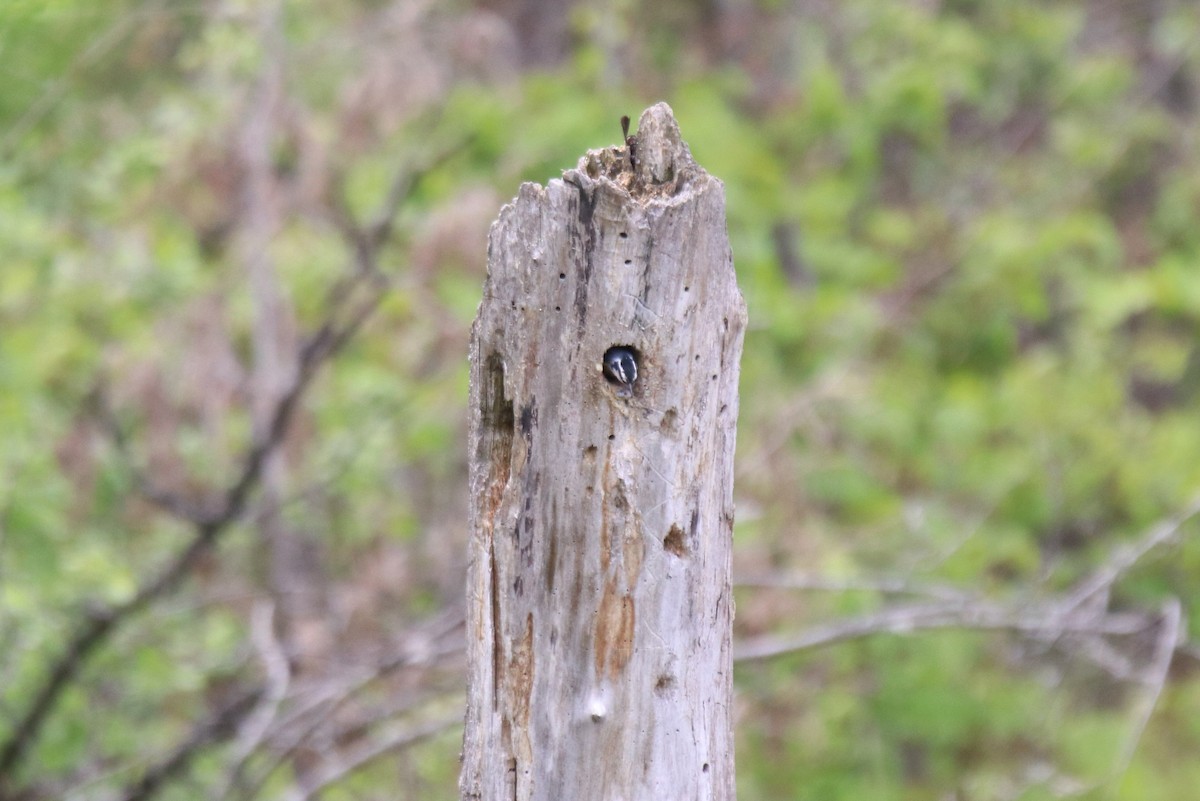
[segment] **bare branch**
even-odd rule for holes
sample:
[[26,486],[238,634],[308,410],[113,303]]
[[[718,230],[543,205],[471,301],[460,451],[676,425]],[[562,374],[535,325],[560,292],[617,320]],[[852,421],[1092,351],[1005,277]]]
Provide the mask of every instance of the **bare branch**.
[[[1051,639],[1078,634],[1113,636],[1133,634],[1153,626],[1155,619],[1145,614],[1107,612],[1107,596],[1114,584],[1153,550],[1175,540],[1182,526],[1200,514],[1200,495],[1179,513],[1152,526],[1135,544],[1114,549],[1108,560],[1061,598],[1035,604],[1000,605],[975,599],[948,587],[912,583],[906,580],[833,581],[803,576],[765,576],[742,581],[743,586],[775,587],[797,589],[868,590],[882,593],[928,595],[937,602],[889,607],[872,613],[837,621],[789,635],[766,635],[735,644],[735,660],[752,661],[885,633],[900,634],[918,630],[953,629],[1008,630]],[[1182,644],[1178,639],[1172,643],[1171,654]]]
[[0,158],[8,162],[21,142],[62,100],[71,88],[74,77],[83,73],[121,43],[136,26],[162,6],[163,2],[153,2],[121,14],[110,27],[94,36],[59,76],[49,83],[0,138]]
[[1115,635],[1130,635],[1144,630],[1152,623],[1143,616],[1134,614],[1093,615],[1064,613],[1052,603],[1039,607],[998,605],[984,602],[966,603],[955,601],[893,607],[815,627],[793,635],[768,635],[737,643],[734,648],[734,660],[743,662],[754,661],[880,634],[905,634],[920,630],[955,629],[1012,631],[1041,636],[1058,636],[1075,633]]
[[335,195],[330,203],[328,218],[354,251],[359,269],[365,272],[377,272],[376,255],[391,237],[400,207],[408,200],[421,180],[467,148],[475,137],[468,136],[456,140],[434,152],[417,165],[406,165],[397,170],[390,183],[382,205],[370,222],[363,224],[356,221],[343,197]]
[[876,577],[861,579],[835,579],[812,574],[784,573],[766,573],[735,577],[734,586],[757,589],[778,589],[808,591],[849,592],[871,592],[889,595],[913,595],[945,600],[968,600],[976,597],[953,586],[942,584],[915,582],[901,578]]
[[124,603],[88,611],[63,653],[53,665],[43,683],[0,747],[0,801],[14,795],[12,781],[13,770],[36,740],[47,717],[70,682],[75,679],[88,658],[116,627],[179,585],[214,546],[220,537],[244,512],[251,495],[260,482],[267,459],[281,444],[300,401],[320,366],[339,351],[357,332],[381,301],[381,294],[377,293],[355,308],[348,321],[340,324],[333,321],[340,309],[329,310],[331,317],[299,351],[294,384],[275,403],[263,436],[252,445],[243,458],[240,473],[222,495],[222,502],[194,522],[195,532],[191,541],[153,579],[142,585],[134,596]]
[[1126,773],[1131,763],[1166,683],[1173,656],[1178,645],[1182,642],[1183,622],[1182,606],[1178,598],[1170,598],[1163,606],[1159,623],[1160,629],[1153,656],[1147,668],[1143,682],[1148,690],[1140,703],[1133,727],[1128,736],[1113,770],[1112,778],[1114,782]]
[[446,635],[464,626],[464,614],[462,608],[455,608],[445,615],[441,615],[425,624],[418,630],[406,634],[394,652],[382,659],[373,667],[334,681],[325,681],[308,688],[295,688],[291,699],[300,703],[280,721],[279,731],[311,731],[304,721],[314,721],[318,724],[334,715],[346,703],[373,683],[403,669],[435,666],[448,657],[461,654],[465,646],[459,639],[443,644],[439,642]]
[[85,403],[88,414],[108,437],[121,459],[125,469],[130,473],[136,490],[145,500],[179,520],[196,525],[202,523],[213,515],[211,504],[201,504],[160,487],[147,476],[132,453],[128,435],[111,406],[105,385],[102,380],[94,387]]
[[1179,514],[1154,524],[1135,544],[1114,549],[1108,560],[1089,577],[1079,583],[1067,599],[1065,604],[1068,609],[1075,609],[1109,592],[1114,584],[1151,551],[1174,540],[1182,526],[1200,513],[1200,495]]
[[273,601],[263,601],[255,605],[251,618],[251,629],[252,639],[263,663],[266,676],[265,691],[256,709],[249,714],[238,732],[231,768],[227,772],[227,779],[224,784],[225,789],[217,797],[227,797],[241,782],[249,759],[267,736],[278,715],[279,708],[287,693],[290,684],[291,672],[287,657],[274,632],[275,607]]
[[[323,741],[338,741],[339,737],[326,731],[329,721],[336,719],[339,713],[363,691],[378,681],[401,669],[437,666],[448,657],[462,653],[464,645],[457,637],[452,643],[441,643],[441,639],[463,627],[464,617],[462,608],[453,608],[422,624],[418,628],[403,635],[396,650],[378,661],[375,666],[348,677],[324,681],[305,687],[293,686],[282,704],[291,706],[287,713],[277,716],[271,729],[264,738],[263,747],[273,752],[269,763],[259,771],[256,777],[245,781],[238,787],[231,786],[215,798],[231,799],[236,788],[246,797],[253,797],[279,767],[303,748],[310,747],[312,739],[319,735]],[[407,711],[428,698],[407,699],[398,711]],[[364,728],[363,721],[353,720],[344,725],[357,731]]]
[[335,764],[327,766],[320,770],[311,784],[301,794],[288,794],[288,801],[313,801],[326,789],[354,772],[363,768],[373,761],[396,751],[409,747],[449,729],[462,724],[462,715],[458,713],[419,724],[400,727],[378,738],[371,740],[352,750]]
[[254,710],[264,692],[263,688],[256,687],[239,695],[235,700],[210,719],[197,726],[189,737],[160,762],[147,770],[138,781],[126,788],[118,797],[123,801],[145,801],[155,795],[167,782],[186,771],[194,759],[206,746],[229,737],[236,729],[242,720]]
[[0,750],[0,799],[19,798],[20,793],[10,793],[8,783],[15,767],[38,736],[42,724],[68,684],[75,678],[87,657],[109,634],[118,618],[113,609],[102,609],[88,611],[78,632],[50,671],[41,688],[34,696],[25,713],[14,726]]

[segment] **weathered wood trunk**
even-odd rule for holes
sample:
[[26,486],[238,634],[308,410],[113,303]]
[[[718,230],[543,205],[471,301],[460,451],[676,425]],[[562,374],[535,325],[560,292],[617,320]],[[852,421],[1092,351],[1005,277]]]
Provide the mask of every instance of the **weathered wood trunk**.
[[[469,684],[461,789],[463,799],[542,801],[733,801],[734,775],[731,709],[731,588],[732,485],[740,355],[746,318],[726,233],[723,185],[695,164],[666,103],[644,112],[630,165],[629,147],[593,151],[548,187],[525,183],[491,229],[486,287],[471,342],[471,544],[468,592]],[[630,392],[604,377],[601,358],[611,346],[630,347],[638,361],[638,377]]]

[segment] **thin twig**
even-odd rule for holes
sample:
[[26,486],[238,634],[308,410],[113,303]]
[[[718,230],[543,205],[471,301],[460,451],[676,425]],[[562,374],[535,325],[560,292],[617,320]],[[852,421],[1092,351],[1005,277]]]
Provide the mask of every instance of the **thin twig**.
[[217,797],[227,797],[241,784],[248,761],[267,736],[278,715],[279,708],[287,694],[291,677],[291,669],[286,655],[274,632],[275,607],[273,601],[267,600],[256,603],[251,616],[251,636],[262,662],[266,676],[266,689],[258,705],[239,728],[232,758],[232,767],[228,770],[224,791]]
[[980,602],[966,604],[956,601],[892,607],[875,612],[822,625],[791,635],[768,635],[737,643],[734,648],[734,661],[749,662],[881,634],[905,634],[921,630],[954,629],[981,630],[1006,630],[1041,636],[1054,636],[1077,633],[1116,635],[1128,635],[1143,631],[1149,624],[1144,616],[1128,613],[1099,616],[1062,613],[1057,606],[1049,604],[1042,607],[1012,607]]
[[1109,591],[1113,585],[1151,551],[1173,540],[1182,526],[1200,513],[1200,495],[1178,515],[1161,521],[1152,526],[1135,544],[1114,549],[1107,561],[1076,586],[1064,604],[1067,609],[1075,609]]
[[735,587],[762,589],[777,589],[807,591],[846,592],[872,592],[887,595],[913,595],[945,600],[967,600],[976,597],[958,588],[943,584],[916,582],[901,578],[876,577],[859,579],[836,579],[818,575],[774,572],[762,574],[751,574],[735,577],[733,583]]
[[123,801],[144,801],[154,796],[164,784],[187,770],[191,763],[206,746],[229,736],[238,726],[241,721],[254,710],[264,692],[264,688],[257,687],[243,693],[213,717],[196,727],[192,734],[163,760],[146,771],[139,780],[126,788],[118,797]]
[[375,682],[403,668],[435,666],[448,656],[459,654],[465,649],[462,641],[440,646],[436,642],[463,625],[463,610],[456,609],[423,624],[420,631],[406,635],[396,653],[383,659],[373,668],[346,679],[322,682],[309,688],[294,687],[285,703],[291,702],[298,707],[279,717],[272,732],[267,735],[265,746],[273,752],[271,758],[254,779],[246,780],[242,788],[246,797],[254,797],[281,765],[293,758],[297,751],[306,747],[317,733],[362,691]]
[[401,749],[409,747],[462,723],[462,716],[458,713],[413,726],[404,726],[376,740],[370,741],[351,751],[335,765],[324,767],[301,793],[288,795],[288,801],[313,801],[327,788],[377,759]]
[[92,390],[85,402],[88,413],[113,445],[121,459],[125,470],[130,474],[136,491],[147,501],[175,518],[194,525],[202,523],[213,516],[214,505],[212,501],[198,503],[159,486],[149,478],[144,469],[139,466],[132,452],[128,434],[119,421],[110,403],[104,380],[100,381]]
[[58,78],[48,82],[47,86],[30,106],[24,110],[14,123],[0,138],[0,155],[5,161],[9,160],[23,138],[41,122],[67,94],[71,86],[71,79],[87,70],[106,55],[134,30],[134,24],[161,12],[164,3],[160,0],[125,13],[109,27],[95,36],[79,53]]
[[36,740],[47,717],[70,682],[74,680],[93,651],[110,636],[115,627],[179,585],[215,544],[219,538],[244,512],[250,496],[258,485],[268,458],[280,445],[302,397],[321,364],[341,349],[358,330],[382,299],[377,296],[356,308],[359,316],[340,326],[322,326],[323,336],[310,340],[299,352],[295,382],[275,405],[264,435],[246,452],[238,478],[228,487],[218,508],[196,521],[193,539],[155,577],[143,585],[131,599],[121,604],[89,610],[69,644],[50,670],[45,681],[0,747],[0,800],[8,797],[13,769]]
[[1111,782],[1115,784],[1127,772],[1167,682],[1170,667],[1175,650],[1182,640],[1183,622],[1182,606],[1178,598],[1172,597],[1165,602],[1161,611],[1160,630],[1153,656],[1147,668],[1144,683],[1148,689],[1139,706],[1132,729],[1129,733],[1113,770]]
[[[361,224],[355,220],[343,196],[335,194],[331,199],[327,218],[355,253],[355,260],[360,273],[378,273],[377,255],[392,236],[400,207],[410,198],[417,185],[429,174],[443,165],[470,145],[475,137],[470,136],[459,139],[437,150],[418,165],[410,165],[397,170],[380,207],[369,223]],[[345,292],[341,286],[335,286],[335,294]]]

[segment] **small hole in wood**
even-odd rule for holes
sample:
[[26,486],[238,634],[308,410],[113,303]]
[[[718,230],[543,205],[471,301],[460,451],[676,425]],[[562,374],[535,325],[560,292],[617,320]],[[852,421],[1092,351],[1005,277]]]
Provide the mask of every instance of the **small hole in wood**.
[[560,272],[559,274],[559,278],[561,279],[565,279],[567,277],[566,276],[565,272]]
[[709,770],[709,763],[704,763],[702,766],[702,772],[707,773]]
[[632,263],[632,260],[630,259],[625,259],[624,262],[624,264],[628,265]]
[[717,380],[718,378],[718,374],[713,374],[711,378],[713,379],[711,380]]
[[615,434],[611,434],[609,435],[608,436],[608,440],[612,441],[613,440],[615,439]]
[[628,234],[625,232],[620,232],[619,235],[620,238],[624,239],[628,237]]
[[682,559],[688,555],[688,550],[682,529],[677,525],[673,524],[663,540],[663,546],[666,551]]
[[684,292],[688,292],[690,291],[690,287],[686,285],[684,287]]
[[555,306],[555,311],[561,311],[561,307],[559,306]]

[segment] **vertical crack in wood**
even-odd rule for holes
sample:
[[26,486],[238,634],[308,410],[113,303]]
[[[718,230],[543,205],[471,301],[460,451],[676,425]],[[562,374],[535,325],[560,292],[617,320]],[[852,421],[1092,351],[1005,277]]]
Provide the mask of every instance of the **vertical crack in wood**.
[[577,186],[577,207],[578,226],[572,239],[572,262],[583,265],[582,274],[578,276],[575,293],[574,303],[576,308],[578,330],[581,336],[585,328],[588,314],[588,296],[594,265],[595,234],[594,225],[594,199],[591,195],[589,189],[583,186]]
[[489,546],[489,569],[492,577],[490,602],[492,622],[492,640],[491,647],[493,666],[492,677],[493,681],[492,694],[493,709],[498,710],[501,697],[500,689],[504,672],[504,661],[502,635],[499,621],[501,610],[500,590],[497,575],[498,566],[495,551],[494,542]]
[[493,706],[498,703],[504,671],[504,654],[500,616],[502,608],[498,578],[498,567],[494,541],[495,521],[510,475],[515,425],[514,405],[507,397],[504,388],[504,362],[501,354],[493,353],[488,356],[484,369],[484,384],[480,403],[481,434],[477,459],[488,467],[481,524],[487,533],[489,562],[489,569],[492,577],[490,602],[492,622]]

